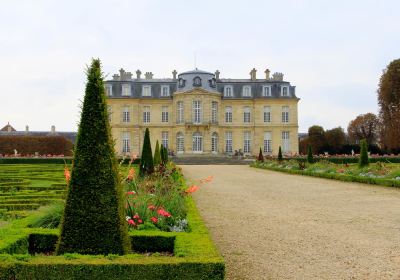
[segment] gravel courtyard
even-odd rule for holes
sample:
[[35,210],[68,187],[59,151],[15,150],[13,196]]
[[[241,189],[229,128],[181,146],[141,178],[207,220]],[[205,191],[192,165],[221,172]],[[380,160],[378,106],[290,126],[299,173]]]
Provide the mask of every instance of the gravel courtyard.
[[187,179],[200,179],[213,174],[214,180],[200,188],[194,195],[198,207],[211,233],[212,238],[226,260],[227,272],[227,279],[400,279],[400,189],[396,189],[286,174],[242,166],[211,165],[193,166],[181,166]]

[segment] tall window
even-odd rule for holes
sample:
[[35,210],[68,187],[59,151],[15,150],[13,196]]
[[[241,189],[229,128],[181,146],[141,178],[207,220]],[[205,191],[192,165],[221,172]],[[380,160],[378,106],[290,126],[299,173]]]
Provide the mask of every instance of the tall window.
[[251,152],[251,132],[249,131],[245,131],[244,134],[244,145],[243,149],[244,153],[248,153],[247,154]]
[[125,153],[130,153],[130,132],[123,132],[122,139],[122,152]]
[[251,110],[249,106],[245,106],[244,109],[244,116],[243,114],[244,118],[244,123],[250,123],[251,119]]
[[161,96],[164,97],[168,97],[170,95],[169,86],[167,85],[162,85],[161,88]]
[[289,87],[287,86],[282,86],[281,89],[281,95],[284,96],[289,96]]
[[217,153],[218,151],[218,134],[215,132],[212,133],[211,142],[211,150],[213,153]]
[[184,136],[182,132],[178,132],[180,133],[177,133],[177,138],[176,143],[177,147],[176,149],[178,153],[180,153],[184,152]]
[[282,151],[285,152],[290,152],[290,138],[289,131],[282,131]]
[[179,124],[184,122],[184,112],[183,101],[178,101],[177,104],[177,115],[176,122]]
[[232,153],[233,150],[232,145],[233,147],[232,138],[232,133],[231,131],[227,131],[226,133],[225,131],[225,152],[228,153]]
[[161,118],[163,123],[168,123],[169,121],[169,110],[168,106],[162,106],[162,114]]
[[289,121],[289,106],[282,106],[282,123],[288,123]]
[[122,122],[127,123],[131,122],[130,121],[130,113],[129,106],[124,106],[123,109]]
[[202,152],[202,134],[199,132],[195,132],[194,134],[193,132],[193,137],[192,142],[193,140],[192,147],[192,151],[195,152]]
[[150,106],[144,106],[143,109],[143,123],[150,123]]
[[122,96],[130,96],[131,94],[131,88],[130,84],[123,84],[122,87]]
[[201,78],[199,77],[195,77],[193,80],[193,86],[199,87],[200,85],[201,87]]
[[232,107],[230,106],[226,106],[225,109],[225,122],[228,123],[232,123],[233,116],[232,115]]
[[149,85],[143,85],[142,90],[142,96],[150,97],[151,95],[151,86]]
[[200,123],[201,123],[202,114],[201,109],[201,101],[193,101],[193,123],[199,124]]
[[269,123],[271,122],[271,107],[269,106],[264,106],[263,117],[264,122]]
[[169,145],[169,136],[168,131],[162,131],[162,144],[164,147],[168,149]]
[[105,87],[107,97],[108,96],[112,96],[112,85],[107,85]]
[[243,91],[242,93],[243,97],[251,97],[251,86],[245,86],[243,87]]
[[272,151],[272,137],[271,132],[265,132],[264,135],[264,153],[271,153]]
[[216,101],[212,101],[211,120],[212,123],[217,123],[218,121],[218,103]]
[[224,89],[224,96],[227,97],[232,97],[233,95],[233,87],[231,86],[225,86]]
[[265,96],[271,96],[271,86],[263,86],[262,95]]
[[112,121],[112,106],[111,105],[107,105],[107,110],[109,123],[110,122]]

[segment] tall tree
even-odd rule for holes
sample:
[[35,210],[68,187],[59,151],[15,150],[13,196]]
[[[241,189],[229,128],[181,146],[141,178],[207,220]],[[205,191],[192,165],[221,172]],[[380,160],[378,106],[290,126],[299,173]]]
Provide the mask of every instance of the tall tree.
[[323,149],[326,145],[326,141],[325,134],[323,127],[316,125],[309,127],[308,133],[309,135],[308,139],[309,143],[313,148],[314,152],[317,154],[324,152]]
[[365,138],[367,144],[371,145],[375,143],[377,139],[379,128],[380,123],[378,118],[375,114],[371,113],[367,113],[358,116],[353,120],[349,123],[347,130],[350,140],[354,142],[358,142]]
[[380,140],[384,148],[394,151],[400,151],[400,58],[391,62],[384,71],[381,77],[378,92],[378,101],[380,108],[379,115],[382,123],[381,129]]
[[131,250],[124,210],[122,187],[118,173],[118,168],[108,118],[104,85],[101,70],[100,60],[94,59],[87,71],[87,81],[74,155],[73,165],[69,184],[64,213],[61,223],[61,232],[57,246],[57,254],[71,253],[90,254],[125,254]]
[[145,132],[143,145],[141,158],[140,165],[139,173],[141,176],[148,175],[154,172],[154,167],[152,151],[150,137],[150,133],[148,128],[146,128]]
[[360,149],[359,166],[361,168],[369,165],[368,151],[368,147],[367,143],[365,139],[362,139],[360,142]]
[[161,159],[160,148],[158,140],[157,139],[156,144],[154,155],[153,162],[155,166],[161,164]]
[[340,152],[346,140],[346,136],[344,132],[343,128],[339,127],[328,130],[326,130],[325,133],[326,144],[330,152],[331,153],[336,154]]

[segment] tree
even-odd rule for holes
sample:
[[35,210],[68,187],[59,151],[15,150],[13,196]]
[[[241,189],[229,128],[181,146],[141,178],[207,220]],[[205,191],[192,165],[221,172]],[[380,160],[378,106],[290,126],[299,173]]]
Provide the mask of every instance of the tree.
[[100,60],[94,58],[87,72],[87,82],[79,126],[71,174],[63,217],[61,223],[61,232],[56,250],[57,254],[71,253],[104,255],[111,254],[125,254],[131,252],[130,239],[128,234],[124,208],[122,187],[118,173],[118,168],[108,118],[105,93]]
[[154,155],[154,159],[153,161],[154,165],[158,165],[161,164],[161,157],[159,143],[157,139],[156,144],[156,146]]
[[362,139],[360,143],[360,150],[359,167],[361,168],[369,165],[368,152],[367,141],[364,139]]
[[336,154],[340,153],[346,141],[346,136],[344,132],[343,128],[339,127],[331,129],[325,131],[326,146],[328,150],[331,154]]
[[152,151],[151,146],[150,137],[150,133],[148,128],[146,128],[145,132],[141,159],[140,164],[140,168],[139,172],[140,176],[148,175],[153,173],[154,171],[154,167]]
[[307,161],[309,163],[314,163],[313,155],[312,153],[312,149],[311,145],[308,145]]
[[323,149],[326,145],[325,133],[323,127],[316,125],[312,126],[311,126],[308,131],[309,136],[308,139],[309,143],[313,148],[315,153],[318,154],[324,152]]
[[161,146],[161,161],[164,165],[165,164],[168,162],[168,152],[167,148],[162,145]]
[[365,138],[369,145],[374,144],[376,141],[379,129],[379,119],[375,114],[371,113],[366,113],[368,114],[363,114],[358,116],[353,120],[349,124],[347,129],[350,140],[356,143]]
[[264,162],[264,158],[261,147],[260,146],[259,154],[257,160],[260,162]]
[[279,146],[278,157],[278,161],[282,161],[283,159],[282,153],[281,146]]
[[391,62],[384,71],[380,79],[378,94],[378,101],[380,108],[379,114],[382,126],[381,125],[380,140],[383,147],[397,153],[400,149],[400,58]]

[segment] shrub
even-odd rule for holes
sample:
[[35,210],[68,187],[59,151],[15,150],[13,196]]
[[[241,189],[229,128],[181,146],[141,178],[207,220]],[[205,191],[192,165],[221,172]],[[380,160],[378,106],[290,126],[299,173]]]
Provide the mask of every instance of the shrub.
[[369,165],[368,153],[367,149],[367,143],[365,139],[364,139],[360,141],[360,150],[359,167],[361,168]]
[[167,148],[165,148],[162,144],[161,147],[161,160],[163,164],[166,164],[168,161],[168,153]]
[[19,154],[26,155],[33,155],[37,152],[42,155],[46,155],[50,154],[55,155],[64,155],[68,156],[72,155],[73,145],[71,141],[64,137],[55,135],[43,136],[16,135],[15,135],[0,136],[0,154],[14,154],[14,149],[16,149]]
[[308,145],[307,161],[309,163],[314,163],[313,155],[312,153],[312,149],[311,145]]
[[279,146],[278,157],[278,161],[282,161],[283,159],[282,153],[281,146]]
[[87,81],[76,145],[63,218],[61,224],[61,232],[57,248],[57,254],[71,253],[90,254],[124,254],[130,252],[130,243],[124,214],[123,199],[117,164],[108,117],[104,85],[102,77],[100,60],[94,58],[87,72]]
[[161,164],[161,160],[160,149],[158,140],[157,139],[156,144],[154,155],[154,159],[153,161],[155,166]]
[[142,151],[140,166],[140,170],[139,172],[141,176],[148,175],[154,172],[154,167],[152,151],[151,146],[150,137],[150,133],[148,128],[146,128],[145,133]]
[[259,154],[257,160],[260,162],[264,162],[264,158],[261,147],[260,146]]

